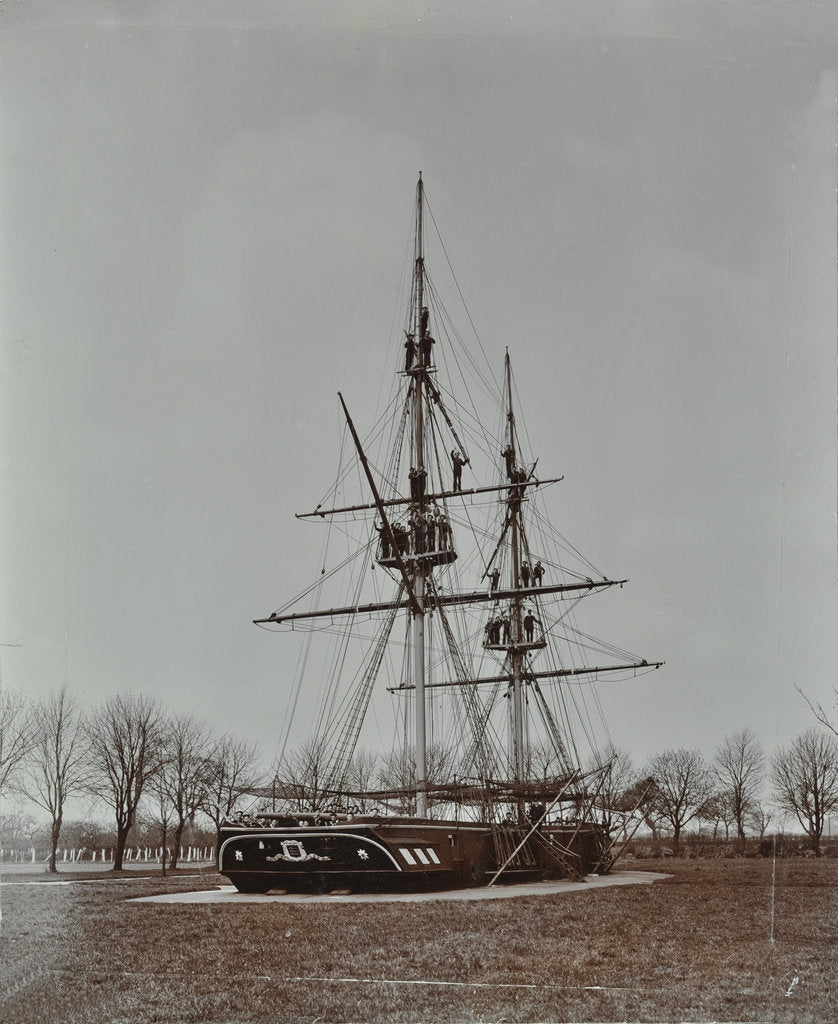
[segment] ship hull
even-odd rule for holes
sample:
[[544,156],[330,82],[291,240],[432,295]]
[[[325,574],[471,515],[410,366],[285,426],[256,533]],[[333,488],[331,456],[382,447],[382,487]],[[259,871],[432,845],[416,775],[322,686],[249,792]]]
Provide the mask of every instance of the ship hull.
[[529,881],[550,877],[579,877],[602,867],[604,847],[603,831],[591,824],[542,827],[517,849],[529,830],[510,826],[417,819],[358,818],[339,823],[311,824],[223,825],[219,834],[218,867],[242,893],[278,890],[293,893],[346,891],[371,893],[431,891],[477,887],[488,884],[499,869],[503,868],[497,882]]

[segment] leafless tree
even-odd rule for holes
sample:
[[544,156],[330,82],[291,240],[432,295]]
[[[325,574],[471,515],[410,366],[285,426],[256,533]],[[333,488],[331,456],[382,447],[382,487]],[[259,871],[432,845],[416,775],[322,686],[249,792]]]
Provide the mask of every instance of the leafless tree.
[[663,817],[658,800],[658,785],[654,778],[648,775],[641,775],[626,788],[619,799],[619,809],[628,813],[636,812],[641,815],[644,823],[649,830],[653,841],[657,841]]
[[356,750],[349,767],[347,778],[347,786],[355,795],[350,799],[362,814],[368,809],[369,801],[365,796],[373,787],[376,776],[379,769],[379,757],[374,753],[362,750]]
[[0,688],[0,796],[6,793],[17,774],[27,750],[31,731],[32,719],[29,707],[21,693]]
[[242,797],[256,788],[262,779],[258,768],[259,758],[256,745],[229,735],[223,735],[212,752],[211,768],[201,809],[212,819],[217,831],[222,820],[232,815]]
[[[408,815],[416,812],[416,770],[415,761],[410,753],[402,750],[392,750],[383,756],[378,778],[382,788],[397,792],[396,801],[399,811]],[[440,745],[430,745],[426,755],[426,773],[428,787],[451,782],[457,761],[455,749]]]
[[597,803],[605,830],[611,835],[625,825],[625,813],[634,809],[634,802],[628,807],[624,806],[624,795],[636,780],[636,773],[631,758],[628,753],[616,747],[613,743],[609,743],[602,752],[591,759],[588,766],[592,770],[600,766],[604,767]]
[[63,819],[64,806],[69,797],[84,789],[88,774],[85,754],[83,720],[77,704],[67,691],[66,686],[35,704],[33,708],[30,740],[24,761],[20,785],[21,792],[51,815],[49,872],[57,872],[57,850]]
[[162,751],[162,713],[158,702],[151,697],[131,693],[115,695],[95,710],[88,719],[87,732],[93,779],[91,788],[115,810],[116,840],[113,869],[122,870],[125,846],[143,792],[148,782],[159,771]]
[[755,801],[749,813],[749,817],[753,827],[757,831],[759,839],[763,839],[770,823],[772,819],[772,815],[766,806],[759,801]]
[[4,812],[0,820],[0,845],[7,849],[20,849],[21,847],[33,845],[34,838],[37,834],[40,826],[34,817],[29,813],[20,808]]
[[724,826],[724,839],[729,840],[731,826],[736,824],[736,813],[730,791],[718,789],[714,792],[704,801],[697,814],[697,818],[713,825],[713,839],[718,838],[719,826]]
[[527,747],[523,774],[526,779],[546,783],[565,773],[564,760],[552,743],[543,740],[532,743]]
[[757,798],[762,785],[765,756],[762,747],[757,738],[749,729],[745,728],[724,738],[716,753],[713,770],[737,829],[740,852],[744,850],[745,836],[745,825],[750,811]]
[[149,824],[159,829],[161,844],[161,873],[164,877],[167,872],[168,846],[169,831],[174,815],[174,811],[166,783],[164,779],[162,769],[156,773],[147,785],[146,790],[152,809],[149,816]]
[[275,776],[278,791],[288,807],[294,812],[314,812],[322,810],[332,801],[333,796],[326,788],[330,775],[330,760],[329,755],[322,742],[312,738],[305,741],[295,750],[288,754],[276,769]]
[[773,759],[773,776],[778,803],[796,816],[809,837],[816,855],[821,856],[820,842],[827,817],[838,805],[838,741],[832,736],[819,729],[811,728],[800,734],[791,744],[778,750]]
[[214,752],[217,742],[209,726],[190,715],[181,714],[174,716],[163,725],[159,778],[161,791],[167,796],[174,814],[173,851],[170,866],[173,871],[177,868],[181,841],[187,823],[193,823],[198,809],[206,803],[206,794],[212,781]]
[[667,750],[651,759],[645,773],[654,778],[657,785],[656,803],[662,816],[671,825],[673,836],[673,853],[678,856],[680,836],[684,826],[696,816],[710,793],[708,769],[699,751],[679,748]]

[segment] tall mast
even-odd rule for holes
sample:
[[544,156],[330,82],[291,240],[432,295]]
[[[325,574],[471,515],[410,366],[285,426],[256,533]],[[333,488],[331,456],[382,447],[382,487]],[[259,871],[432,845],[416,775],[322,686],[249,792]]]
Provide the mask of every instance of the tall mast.
[[[419,817],[427,816],[427,776],[425,698],[425,645],[424,614],[425,570],[421,559],[414,559],[413,587],[416,603],[412,613],[412,628],[415,692],[414,696],[416,781],[417,791],[416,812]],[[417,188],[417,220],[415,248],[413,329],[420,364],[415,378],[413,391],[414,437],[413,465],[421,481],[425,479],[423,428],[423,385],[426,373],[425,358],[424,332],[428,330],[427,319],[424,313],[423,197],[423,184],[420,172]],[[424,515],[425,487],[417,487],[417,497],[413,510],[415,517]]]
[[[508,502],[511,522],[510,537],[513,599],[510,606],[511,647],[509,654],[511,665],[511,730],[512,764],[515,782],[519,784],[524,781],[525,771],[523,684],[522,617],[522,600],[520,595],[521,577],[521,535],[520,522],[523,487],[513,486],[509,490]],[[519,477],[515,430],[515,420],[512,400],[511,365],[508,350],[505,357],[505,374],[507,397],[507,447],[506,460],[508,475]],[[519,800],[519,818],[524,814],[523,801]]]

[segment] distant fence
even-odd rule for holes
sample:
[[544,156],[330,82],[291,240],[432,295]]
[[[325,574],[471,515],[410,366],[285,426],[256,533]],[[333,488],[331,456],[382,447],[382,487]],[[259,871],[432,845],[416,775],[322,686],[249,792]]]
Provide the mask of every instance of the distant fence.
[[[114,846],[99,849],[79,848],[59,848],[57,852],[57,861],[63,863],[112,863]],[[48,862],[50,853],[39,847],[0,849],[0,863],[31,863]],[[135,847],[125,848],[123,859],[124,863],[162,863],[163,847]],[[178,858],[179,862],[190,862],[213,861],[215,857],[215,848],[211,846],[181,846]],[[166,862],[170,863],[173,853],[173,848],[166,847]]]
[[[743,847],[736,838],[723,839],[692,833],[681,835],[679,856],[685,859],[777,857],[810,857],[815,855],[810,842],[804,835],[770,834],[762,838],[747,837]],[[623,853],[625,859],[637,858],[648,859],[667,858],[673,856],[672,838],[665,836],[654,839],[647,837],[630,840]],[[822,838],[820,842],[821,857],[838,858],[838,841],[831,836]]]

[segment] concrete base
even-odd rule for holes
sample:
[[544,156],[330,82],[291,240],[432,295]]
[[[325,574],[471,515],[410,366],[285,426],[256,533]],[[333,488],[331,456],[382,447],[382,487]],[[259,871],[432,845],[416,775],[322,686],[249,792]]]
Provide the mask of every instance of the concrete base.
[[671,876],[661,873],[634,871],[616,871],[604,876],[590,875],[583,881],[558,880],[426,893],[368,894],[360,893],[342,893],[317,895],[295,894],[239,894],[233,886],[221,886],[215,890],[174,893],[133,899],[128,902],[153,903],[223,904],[238,905],[243,903],[328,904],[375,903],[413,903],[443,901],[479,901],[530,896],[542,896],[575,892],[622,885],[648,884]]

